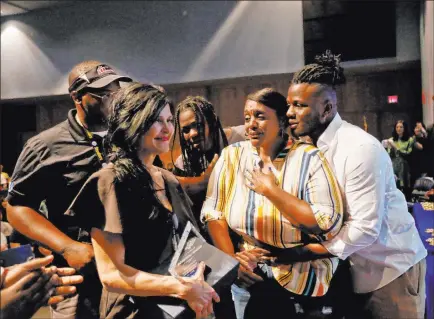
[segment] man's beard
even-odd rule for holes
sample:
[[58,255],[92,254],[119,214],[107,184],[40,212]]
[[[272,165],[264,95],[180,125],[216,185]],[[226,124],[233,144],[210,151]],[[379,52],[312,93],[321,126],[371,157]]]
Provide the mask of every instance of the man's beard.
[[89,126],[104,126],[106,127],[108,123],[109,111],[108,105],[105,104],[105,103],[101,103],[103,104],[93,106],[88,108],[87,109],[85,113],[86,113],[86,121]]

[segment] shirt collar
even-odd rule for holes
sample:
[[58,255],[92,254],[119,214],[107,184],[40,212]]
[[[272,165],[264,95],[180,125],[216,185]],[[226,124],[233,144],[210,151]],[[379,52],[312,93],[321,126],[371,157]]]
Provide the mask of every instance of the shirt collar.
[[[294,144],[292,141],[288,141],[288,142],[285,147],[281,150],[273,161],[273,162],[278,161],[284,161],[287,154],[291,148]],[[252,145],[249,140],[248,143],[250,150],[254,156],[258,158],[260,161],[258,152],[256,148],[252,146]]]
[[317,147],[322,151],[328,149],[334,138],[337,131],[340,127],[342,125],[343,121],[340,116],[338,112],[328,126],[324,132],[322,133],[317,142]]
[[71,135],[77,142],[82,141],[87,141],[87,138],[83,128],[77,121],[75,117],[75,116],[77,112],[74,108],[68,112],[68,115],[69,131]]

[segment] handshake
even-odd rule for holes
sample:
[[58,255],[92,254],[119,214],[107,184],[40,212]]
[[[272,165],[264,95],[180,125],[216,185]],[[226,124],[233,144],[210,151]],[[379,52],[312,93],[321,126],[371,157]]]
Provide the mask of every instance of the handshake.
[[76,293],[76,288],[74,285],[81,283],[84,278],[80,275],[74,275],[75,271],[73,268],[58,268],[54,266],[46,267],[53,261],[53,255],[42,258],[38,258],[6,268],[1,268],[0,281],[0,311],[2,314],[2,318],[30,318],[41,307],[45,305],[52,305],[64,300],[65,296]]

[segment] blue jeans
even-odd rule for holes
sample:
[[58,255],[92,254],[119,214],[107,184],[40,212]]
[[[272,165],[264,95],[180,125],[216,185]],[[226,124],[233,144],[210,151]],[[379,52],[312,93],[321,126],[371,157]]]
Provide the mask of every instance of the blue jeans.
[[232,284],[231,289],[232,296],[232,300],[234,301],[235,310],[237,319],[243,319],[244,317],[244,312],[248,302],[250,298],[250,293],[245,289],[240,287],[235,284]]
[[[237,319],[243,319],[246,306],[251,296],[249,292],[246,289],[242,288],[235,284],[234,283],[231,287],[232,298],[234,302],[235,310]],[[270,267],[265,264],[260,264],[258,265],[262,277],[272,279],[273,275],[271,267]]]

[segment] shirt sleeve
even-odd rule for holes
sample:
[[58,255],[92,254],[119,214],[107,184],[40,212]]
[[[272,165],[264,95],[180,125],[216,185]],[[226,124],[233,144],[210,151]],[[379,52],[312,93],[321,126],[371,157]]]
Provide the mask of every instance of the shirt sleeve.
[[48,189],[52,183],[52,171],[47,163],[50,155],[50,151],[44,142],[37,138],[31,138],[25,145],[17,161],[14,172],[13,172],[7,200],[12,205],[26,206],[38,211],[41,201],[45,199]]
[[304,188],[304,199],[311,207],[319,227],[323,232],[322,234],[325,239],[329,239],[336,235],[342,226],[343,214],[343,205],[342,196],[337,181],[329,164],[321,152],[317,152],[311,159],[309,163],[309,176],[306,184]]
[[205,201],[202,207],[200,220],[204,223],[214,220],[224,219],[224,214],[226,202],[226,180],[227,170],[228,148],[224,148],[222,153],[217,162],[211,174],[208,184],[207,192]]
[[405,144],[406,146],[399,149],[399,151],[403,154],[407,155],[411,154],[414,145],[414,141],[413,137],[410,137],[407,143]]
[[390,160],[385,151],[378,146],[373,144],[367,144],[359,147],[350,154],[347,160],[345,190],[345,197],[347,202],[348,214],[348,218],[341,230],[335,237],[328,241],[323,243],[324,247],[332,254],[339,257],[341,259],[345,259],[352,254],[370,245],[378,238],[382,221],[384,217],[385,211],[384,207],[386,188],[386,180],[393,177],[393,173]]
[[64,215],[76,216],[80,227],[90,231],[93,227],[116,234],[121,234],[123,230],[121,220],[121,215],[118,204],[118,198],[115,186],[113,182],[114,178],[111,168],[107,168],[99,171],[88,179]]

